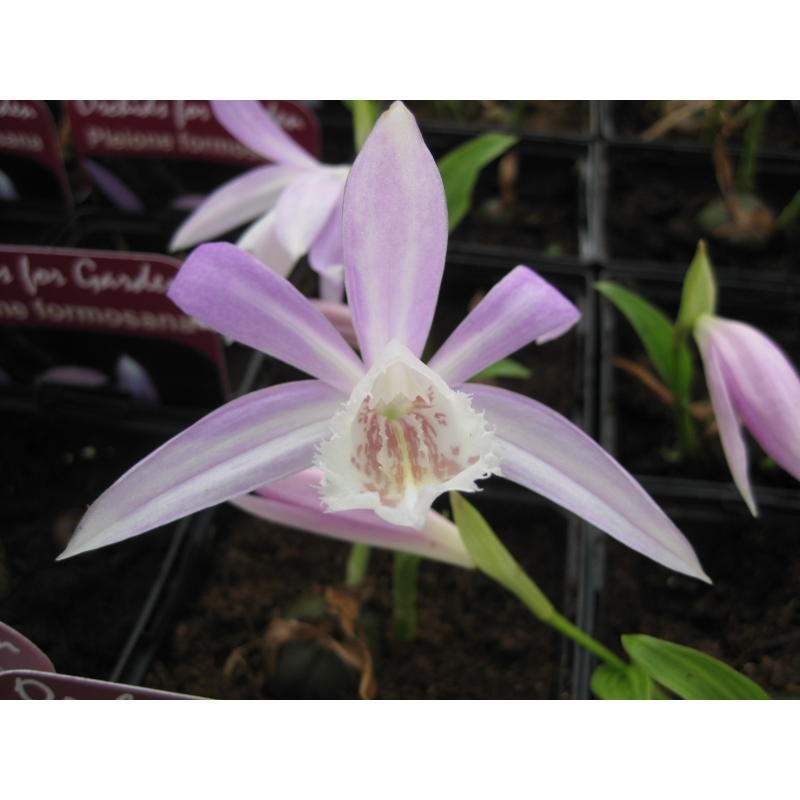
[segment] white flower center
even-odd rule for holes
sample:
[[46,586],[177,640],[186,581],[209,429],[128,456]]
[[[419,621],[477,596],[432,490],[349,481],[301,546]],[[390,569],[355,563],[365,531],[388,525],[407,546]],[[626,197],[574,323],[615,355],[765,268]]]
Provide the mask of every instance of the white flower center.
[[472,409],[469,395],[451,390],[444,381],[395,339],[385,349],[376,363],[355,388],[348,403],[332,419],[332,436],[320,445],[314,464],[324,471],[320,495],[330,511],[370,508],[387,521],[420,529],[424,526],[428,509],[438,495],[449,490],[476,491],[475,480],[499,473],[500,458],[494,451],[494,434],[488,430],[483,416]]

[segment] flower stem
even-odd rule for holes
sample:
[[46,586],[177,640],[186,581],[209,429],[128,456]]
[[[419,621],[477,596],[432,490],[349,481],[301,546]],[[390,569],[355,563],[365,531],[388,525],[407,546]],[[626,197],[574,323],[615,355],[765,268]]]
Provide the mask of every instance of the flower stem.
[[536,617],[596,655],[608,664],[621,669],[627,669],[627,665],[612,652],[558,613],[545,595],[514,559],[479,512],[460,494],[451,491],[450,501],[456,523],[463,541],[477,568],[495,580],[520,599]]
[[556,611],[552,604],[533,580],[520,568],[512,581],[502,582],[504,586],[517,596],[532,612],[539,619],[582,646],[606,662],[614,666],[625,669],[627,665],[611,651],[576,626]]
[[412,642],[415,636],[416,618],[416,580],[421,557],[410,553],[395,551],[394,556],[393,581],[393,630],[395,639],[404,642]]
[[741,191],[751,191],[755,174],[755,166],[758,146],[761,135],[761,131],[768,112],[775,100],[764,100],[756,102],[756,108],[745,130],[742,155],[738,167],[736,178],[737,187]]
[[368,570],[371,553],[371,547],[364,544],[357,543],[352,546],[347,562],[346,571],[345,584],[350,587],[358,587],[364,583]]
[[628,665],[598,641],[584,632],[553,609],[551,616],[543,621],[594,654],[607,663],[622,669],[627,669]]
[[687,402],[680,398],[676,397],[674,408],[674,412],[677,435],[677,445],[679,453],[682,459],[692,455],[696,452],[696,438],[694,424]]

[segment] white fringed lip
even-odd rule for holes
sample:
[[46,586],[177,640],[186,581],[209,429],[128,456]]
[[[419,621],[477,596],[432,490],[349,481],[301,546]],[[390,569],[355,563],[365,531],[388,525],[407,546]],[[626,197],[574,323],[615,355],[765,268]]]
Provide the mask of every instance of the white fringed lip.
[[454,390],[397,340],[392,340],[363,379],[356,385],[349,401],[332,417],[330,437],[320,445],[314,464],[324,472],[321,484],[321,497],[328,511],[371,509],[382,518],[395,524],[422,529],[433,500],[442,493],[453,490],[473,492],[478,489],[474,481],[500,473],[500,457],[493,431],[488,428],[484,415],[473,410],[470,395]]

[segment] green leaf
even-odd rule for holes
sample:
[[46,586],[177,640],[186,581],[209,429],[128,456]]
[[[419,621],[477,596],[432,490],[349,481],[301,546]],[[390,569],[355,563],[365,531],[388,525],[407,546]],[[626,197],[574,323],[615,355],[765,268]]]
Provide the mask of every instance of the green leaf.
[[503,134],[489,133],[475,138],[452,150],[439,160],[438,165],[444,185],[447,201],[450,232],[454,229],[468,212],[471,203],[472,195],[479,173],[483,168],[502,155],[511,147],[519,141],[518,137]]
[[800,216],[800,189],[798,191],[783,210],[775,221],[774,226],[777,230],[785,230],[791,227]]
[[674,326],[660,310],[638,295],[614,283],[603,281],[595,283],[595,288],[611,301],[632,325],[642,342],[656,370],[664,383],[680,398],[688,397],[692,376],[692,366],[690,354],[686,346],[681,344],[676,350],[675,344]]
[[742,699],[765,700],[770,699],[768,694],[746,677],[720,661],[694,649],[645,635],[623,635],[622,641],[623,646],[634,662],[638,664],[656,681],[685,699],[691,700],[708,699]]
[[475,375],[466,382],[492,377],[525,379],[531,376],[531,370],[519,363],[511,359],[501,359]]
[[351,112],[353,119],[354,137],[356,152],[360,152],[363,145],[373,128],[380,114],[380,105],[377,101],[369,100],[351,100],[349,101],[343,101]]
[[717,287],[711,264],[706,252],[705,242],[701,240],[698,244],[697,250],[693,260],[687,272],[683,285],[681,303],[675,327],[675,333],[676,341],[684,342],[692,330],[698,317],[704,314],[714,314],[716,309]]
[[526,574],[504,547],[480,513],[461,495],[451,491],[449,495],[455,522],[465,546],[476,567],[516,595],[541,619],[546,620],[552,616],[554,609],[551,603]]
[[612,664],[604,663],[596,668],[591,678],[591,690],[599,698],[605,700],[638,700],[663,699],[663,693],[659,692],[660,697],[656,695],[657,689],[645,671],[639,666],[634,664],[622,669]]

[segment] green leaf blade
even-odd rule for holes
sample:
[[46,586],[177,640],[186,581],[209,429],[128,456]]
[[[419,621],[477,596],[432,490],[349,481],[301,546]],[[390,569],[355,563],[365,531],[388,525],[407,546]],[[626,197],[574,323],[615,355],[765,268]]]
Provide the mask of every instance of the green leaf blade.
[[479,173],[485,167],[504,153],[519,141],[518,137],[503,134],[489,133],[477,137],[455,148],[440,159],[438,164],[444,185],[448,208],[449,230],[454,230],[468,212]]
[[694,649],[645,635],[624,635],[622,639],[623,646],[633,661],[641,667],[651,678],[687,700],[714,699],[769,700],[770,696],[753,682],[722,662]]
[[602,281],[595,283],[595,288],[609,300],[625,317],[635,330],[662,381],[675,393],[683,395],[682,389],[691,383],[691,359],[687,348],[683,345],[676,350],[674,343],[674,327],[667,317],[657,308],[640,296],[612,282]]
[[526,379],[530,377],[532,373],[530,369],[519,363],[511,359],[501,359],[475,375],[466,382],[489,378],[503,378]]
[[597,667],[591,677],[591,690],[597,697],[603,700],[642,700],[659,699],[654,694],[655,688],[646,672],[635,664],[623,669],[605,662]]

